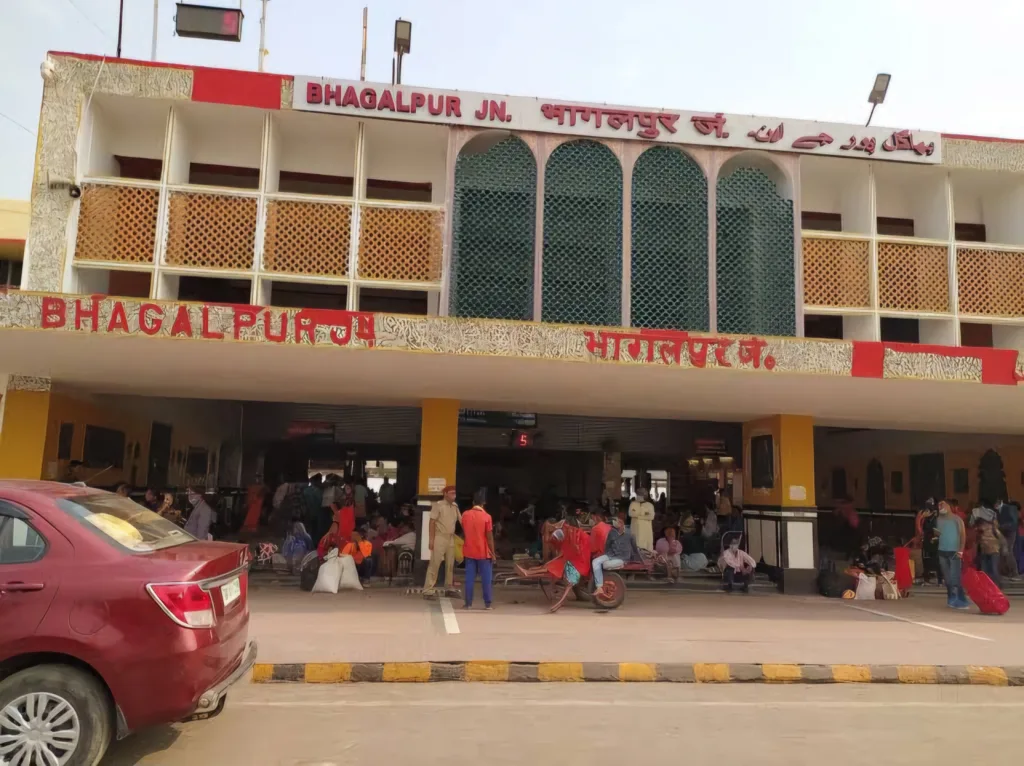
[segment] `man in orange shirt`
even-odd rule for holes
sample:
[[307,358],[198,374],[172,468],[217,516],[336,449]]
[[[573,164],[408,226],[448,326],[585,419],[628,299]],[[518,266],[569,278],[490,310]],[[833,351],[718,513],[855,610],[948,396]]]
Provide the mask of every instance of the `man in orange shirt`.
[[590,532],[591,548],[591,559],[595,558],[599,556],[604,555],[606,542],[611,526],[607,521],[606,514],[602,509],[593,513],[594,517],[597,521],[592,528]]
[[471,609],[477,572],[482,583],[483,596],[486,610],[492,610],[492,592],[493,564],[496,560],[495,546],[493,535],[493,525],[491,517],[483,508],[483,497],[477,495],[473,508],[463,513],[461,521],[465,538],[463,548],[463,553],[466,570],[465,581],[464,608]]
[[372,556],[372,544],[363,538],[360,530],[354,530],[350,542],[341,550],[341,554],[352,556],[361,580],[367,580],[373,575],[374,563]]

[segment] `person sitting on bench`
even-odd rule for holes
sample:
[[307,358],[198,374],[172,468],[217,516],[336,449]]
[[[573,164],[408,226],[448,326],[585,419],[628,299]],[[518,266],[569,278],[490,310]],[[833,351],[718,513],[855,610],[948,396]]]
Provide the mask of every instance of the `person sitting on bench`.
[[622,515],[618,515],[613,518],[613,527],[608,531],[604,554],[594,559],[592,563],[595,592],[608,598],[611,594],[606,590],[603,574],[605,569],[611,570],[623,567],[627,561],[640,560],[640,556],[634,539],[625,529],[624,519]]

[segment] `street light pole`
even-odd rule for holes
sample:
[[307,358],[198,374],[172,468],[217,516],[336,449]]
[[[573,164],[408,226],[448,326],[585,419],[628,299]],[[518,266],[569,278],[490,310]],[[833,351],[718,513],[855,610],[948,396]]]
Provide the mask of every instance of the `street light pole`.
[[159,0],[153,0],[153,7],[152,39],[151,50],[151,61],[156,61],[157,53],[158,22],[159,10]]
[[260,24],[260,37],[259,48],[258,69],[259,73],[264,71],[264,59],[267,52],[265,46],[266,28],[267,6],[268,0],[262,0],[262,4]]
[[120,0],[119,5],[119,14],[118,27],[116,51],[116,56],[119,60],[121,58],[122,50],[123,26],[124,0]]

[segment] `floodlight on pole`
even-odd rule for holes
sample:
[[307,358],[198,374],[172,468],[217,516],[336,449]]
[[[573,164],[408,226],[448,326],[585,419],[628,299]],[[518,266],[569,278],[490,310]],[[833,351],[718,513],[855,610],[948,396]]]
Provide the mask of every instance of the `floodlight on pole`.
[[401,84],[401,80],[402,58],[405,53],[411,52],[411,29],[412,25],[410,21],[399,19],[395,21],[394,40],[394,48],[395,58],[393,61],[393,84]]
[[869,95],[868,102],[872,104],[866,126],[870,125],[875,109],[878,105],[884,102],[891,79],[891,75],[886,73],[878,73],[876,77],[873,87]]

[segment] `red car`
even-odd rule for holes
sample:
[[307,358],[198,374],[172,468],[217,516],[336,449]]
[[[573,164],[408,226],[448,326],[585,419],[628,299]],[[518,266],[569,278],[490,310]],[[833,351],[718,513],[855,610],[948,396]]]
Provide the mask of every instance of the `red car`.
[[247,640],[249,617],[247,598],[249,553],[244,545],[198,541],[181,528],[126,498],[86,487],[42,482],[0,481],[0,763],[95,766],[112,740],[149,725],[212,717],[222,711],[228,688],[250,670],[256,656],[256,644]]

